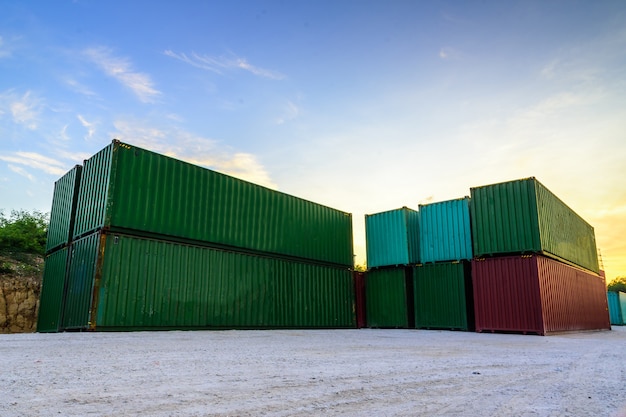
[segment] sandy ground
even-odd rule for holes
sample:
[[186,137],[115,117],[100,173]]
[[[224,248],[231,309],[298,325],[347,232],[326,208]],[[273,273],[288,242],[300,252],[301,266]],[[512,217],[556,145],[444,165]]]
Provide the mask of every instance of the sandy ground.
[[626,416],[626,327],[614,327],[612,331],[557,335],[549,337],[420,330],[373,330],[178,331],[166,332],[27,334],[0,335],[0,416],[310,416],[420,416]]

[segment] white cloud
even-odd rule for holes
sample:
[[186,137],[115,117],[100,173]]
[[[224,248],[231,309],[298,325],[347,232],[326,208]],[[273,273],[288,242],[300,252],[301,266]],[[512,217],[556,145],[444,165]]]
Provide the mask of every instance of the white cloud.
[[284,75],[278,72],[258,67],[249,63],[245,58],[238,57],[232,54],[232,57],[214,57],[207,55],[200,55],[194,52],[189,56],[184,53],[176,53],[167,49],[164,53],[165,55],[182,61],[190,65],[219,74],[223,74],[223,71],[230,70],[234,70],[238,69],[247,71],[259,77],[277,80],[285,79]]
[[454,49],[450,47],[442,47],[439,52],[439,57],[443,60],[453,60],[461,58],[461,53],[455,49]]
[[20,96],[12,90],[8,90],[0,95],[0,115],[10,113],[14,122],[18,124],[22,125],[31,130],[36,130],[38,126],[38,117],[40,113],[42,105],[42,100],[29,91]]
[[10,170],[18,174],[19,175],[26,177],[28,179],[33,182],[35,181],[35,177],[31,174],[21,167],[16,166],[11,164],[8,165],[8,166]]
[[284,107],[283,114],[276,120],[276,124],[281,125],[285,123],[298,117],[299,113],[299,109],[297,105],[291,101],[287,101]]
[[63,175],[66,171],[65,164],[57,160],[32,152],[15,152],[10,155],[0,155],[0,160],[2,160],[9,163],[9,167],[13,166],[12,171],[19,173],[16,169],[20,169],[20,167],[16,167],[12,164],[16,164],[40,170],[48,174],[59,175]]
[[87,139],[88,139],[92,138],[95,133],[96,130],[95,123],[88,122],[81,114],[77,115],[78,120],[81,122],[82,126],[86,128],[87,130]]
[[72,78],[66,78],[64,81],[71,89],[78,93],[89,97],[94,97],[98,95],[92,90],[86,86],[82,84],[76,80]]
[[254,155],[247,153],[233,152],[226,147],[222,146],[215,140],[200,137],[179,129],[163,130],[122,121],[118,121],[113,124],[117,130],[113,136],[124,142],[173,157],[193,164],[202,166],[258,184],[271,188],[276,189],[276,185],[271,179],[267,171]]
[[155,89],[152,81],[149,75],[133,71],[131,63],[127,58],[117,57],[112,55],[112,51],[107,48],[101,47],[99,48],[89,48],[84,51],[84,55],[97,65],[106,75],[114,78],[126,87],[130,89],[142,102],[147,103],[153,102],[162,93]]

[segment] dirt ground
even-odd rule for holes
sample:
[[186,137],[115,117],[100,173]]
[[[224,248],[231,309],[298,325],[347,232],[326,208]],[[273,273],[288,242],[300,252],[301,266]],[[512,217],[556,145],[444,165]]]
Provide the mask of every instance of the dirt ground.
[[614,327],[612,331],[564,334],[545,337],[507,334],[483,334],[447,331],[354,329],[350,330],[189,331],[117,333],[0,334],[0,416],[11,416],[407,416],[626,416],[626,327]]

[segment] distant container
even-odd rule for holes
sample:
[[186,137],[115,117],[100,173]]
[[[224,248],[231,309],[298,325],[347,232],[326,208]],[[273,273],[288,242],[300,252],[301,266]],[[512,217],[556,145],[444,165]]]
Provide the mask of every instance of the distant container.
[[55,250],[68,244],[72,239],[77,199],[82,169],[82,166],[77,165],[55,182],[46,243],[46,253],[50,253]]
[[366,283],[365,285],[366,273],[359,271],[354,271],[353,275],[355,291],[355,308],[357,328],[362,328],[367,327],[366,314]]
[[47,255],[45,259],[44,270],[42,281],[42,286],[40,296],[40,302],[38,314],[37,331],[42,333],[47,332],[55,332],[59,331],[62,318],[65,287],[65,280],[68,261],[68,247],[64,247],[52,253]]
[[367,264],[369,268],[384,266],[406,265],[419,263],[419,213],[406,207],[374,214],[365,215],[366,246]]
[[476,259],[472,260],[472,273],[476,332],[494,331],[545,334],[559,332],[589,330],[610,330],[605,281],[603,277],[541,255],[527,255]]
[[610,316],[610,323],[613,325],[626,325],[626,293],[622,292],[614,291],[608,291],[607,293],[609,310]]
[[369,328],[412,328],[414,324],[413,312],[411,268],[403,267],[368,270],[366,277],[366,298],[367,322]]
[[114,140],[110,145],[85,161],[80,188],[74,235],[80,237],[102,230],[180,241],[184,243],[209,243],[214,247],[260,254],[274,255],[349,267],[353,266],[352,219],[350,214],[273,190],[207,169]]
[[478,257],[500,254],[535,253],[542,254],[572,263],[597,273],[599,269],[594,229],[534,177],[502,183],[471,188],[471,213],[474,254]]
[[354,291],[352,273],[349,269],[234,252],[211,248],[123,235],[96,232],[73,243],[68,279],[68,288],[62,329],[114,331],[123,330],[229,328],[355,328]]
[[419,233],[420,263],[426,263],[445,261],[453,261],[468,260],[472,258],[472,242],[469,203],[469,197],[434,203],[419,206],[419,216],[420,220]]
[[471,282],[470,263],[466,262],[444,262],[432,264],[426,264],[414,267],[413,271],[415,308],[415,328],[465,330],[473,330],[473,298]]

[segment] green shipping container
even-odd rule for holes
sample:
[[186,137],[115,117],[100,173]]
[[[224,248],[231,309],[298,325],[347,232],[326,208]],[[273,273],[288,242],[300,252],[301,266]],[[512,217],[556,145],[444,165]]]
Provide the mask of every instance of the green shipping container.
[[59,179],[55,183],[46,244],[46,253],[50,253],[59,248],[71,242],[73,230],[77,199],[82,169],[81,165],[77,165]]
[[65,327],[107,331],[122,330],[226,328],[356,328],[352,275],[349,269],[234,252],[212,248],[117,234],[105,234],[95,233],[74,244],[69,281],[73,283],[73,288],[88,288],[87,292],[71,291],[67,304],[68,317]]
[[470,201],[474,255],[478,257],[498,254],[535,253],[546,255],[568,262],[598,273],[599,269],[594,229],[534,177],[502,183],[472,188]]
[[223,174],[117,141],[111,144],[85,162],[80,188],[74,236],[82,236],[101,229],[170,240],[179,240],[185,243],[207,243],[215,247],[306,260],[349,267],[353,266],[352,219],[350,214],[273,190]]
[[393,267],[395,268],[376,269],[368,271],[366,277],[366,318],[368,327],[377,328],[408,328],[413,327],[413,314],[411,269],[404,267]]
[[65,289],[65,281],[68,258],[68,248],[64,247],[46,256],[45,260],[40,297],[40,302],[38,314],[37,332],[57,332],[60,328],[63,310],[63,304]]
[[439,329],[472,330],[473,326],[473,308],[470,266],[468,262],[443,262],[413,267],[413,271],[415,302],[415,320],[416,328]]

